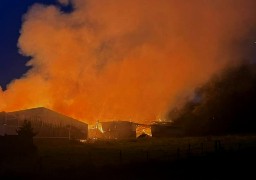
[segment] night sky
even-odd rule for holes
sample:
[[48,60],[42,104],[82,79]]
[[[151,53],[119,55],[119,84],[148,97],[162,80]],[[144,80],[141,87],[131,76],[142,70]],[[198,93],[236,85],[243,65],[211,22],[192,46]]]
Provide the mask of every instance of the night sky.
[[[57,4],[55,0],[26,0],[24,1],[20,0],[1,0],[0,9],[0,55],[1,53],[0,60],[0,86],[4,89],[6,89],[6,85],[13,79],[21,77],[29,68],[26,64],[30,57],[25,57],[19,54],[17,46],[17,42],[20,34],[19,33],[22,23],[22,16],[26,13],[30,6],[35,3],[52,4]],[[70,7],[62,10],[68,11]]]

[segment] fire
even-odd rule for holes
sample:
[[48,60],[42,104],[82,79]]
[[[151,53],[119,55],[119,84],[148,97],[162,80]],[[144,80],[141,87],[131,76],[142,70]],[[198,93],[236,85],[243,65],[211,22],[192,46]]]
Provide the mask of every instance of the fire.
[[[70,13],[64,13],[56,6],[34,5],[24,17],[18,44],[20,51],[23,55],[32,57],[28,64],[33,67],[22,77],[11,82],[6,91],[0,90],[0,111],[11,111],[41,106],[46,107],[89,123],[94,123],[99,119],[128,119],[132,121],[143,123],[149,123],[157,118],[158,114],[164,114],[169,108],[181,103],[184,98],[192,95],[193,89],[202,83],[225,66],[233,63],[237,54],[230,51],[229,44],[233,39],[243,37],[253,25],[255,1],[251,0],[235,3],[231,0],[221,1],[208,1],[204,3],[202,1],[150,0],[131,1],[123,0],[110,0],[106,1],[94,0],[72,0],[74,11]],[[60,0],[63,5],[68,4],[67,0]]]
[[136,129],[136,137],[138,137],[143,134],[145,134],[149,136],[152,136],[151,127],[146,125],[138,125]]

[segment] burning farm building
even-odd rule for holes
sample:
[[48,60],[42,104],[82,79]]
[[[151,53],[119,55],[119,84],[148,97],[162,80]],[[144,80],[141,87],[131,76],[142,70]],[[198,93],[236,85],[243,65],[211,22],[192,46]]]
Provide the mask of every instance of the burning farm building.
[[126,121],[111,121],[107,122],[97,122],[97,123],[94,127],[89,130],[89,136],[90,138],[105,139],[131,139],[136,138],[136,130],[137,124],[132,122]]
[[0,135],[13,135],[17,134],[16,129],[22,125],[25,119],[26,120],[30,121],[34,130],[37,134],[36,137],[45,138],[60,138],[83,139],[87,139],[88,133],[88,125],[85,123],[64,115],[43,107],[38,107],[40,108],[36,108],[18,111],[12,112],[0,112]]
[[160,122],[154,122],[151,126],[152,137],[178,137],[183,136],[183,131],[181,127],[175,126],[171,123],[173,122],[161,121],[163,122],[158,121]]
[[141,136],[143,136],[147,135],[148,137],[152,137],[151,126],[152,125],[141,124],[137,124],[136,130],[136,134],[137,138]]

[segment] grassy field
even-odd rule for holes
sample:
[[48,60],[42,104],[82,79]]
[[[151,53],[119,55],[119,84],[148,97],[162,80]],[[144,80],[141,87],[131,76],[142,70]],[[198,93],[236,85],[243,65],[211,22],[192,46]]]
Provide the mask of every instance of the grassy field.
[[65,139],[34,139],[34,142],[38,149],[36,154],[23,157],[2,157],[0,173],[2,177],[24,177],[34,179],[44,178],[48,177],[55,178],[68,178],[82,179],[85,177],[90,177],[95,179],[99,179],[104,177],[108,179],[147,179],[151,177],[171,177],[174,179],[187,179],[187,176],[192,177],[203,177],[208,174],[208,179],[218,177],[219,172],[225,171],[227,176],[229,170],[238,168],[242,175],[246,175],[242,169],[249,169],[248,161],[253,161],[256,148],[256,136],[225,136],[221,137],[197,137],[175,138],[165,138],[157,139],[153,138],[119,141],[89,141],[86,143],[82,143]]

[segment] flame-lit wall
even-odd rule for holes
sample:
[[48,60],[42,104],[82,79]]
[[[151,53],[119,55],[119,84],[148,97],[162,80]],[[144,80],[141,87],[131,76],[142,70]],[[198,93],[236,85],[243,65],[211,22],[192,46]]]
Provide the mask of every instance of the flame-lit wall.
[[[105,139],[135,139],[136,137],[136,124],[132,122],[126,121],[111,121],[107,122],[98,122],[98,123],[97,128],[91,129],[89,129],[89,136],[90,138]],[[100,125],[101,129],[101,130],[98,128]]]
[[152,135],[151,126],[149,125],[145,125],[139,124],[141,125],[137,125],[136,132],[136,137],[138,137],[142,135],[143,137],[143,135],[147,135],[151,137]]

